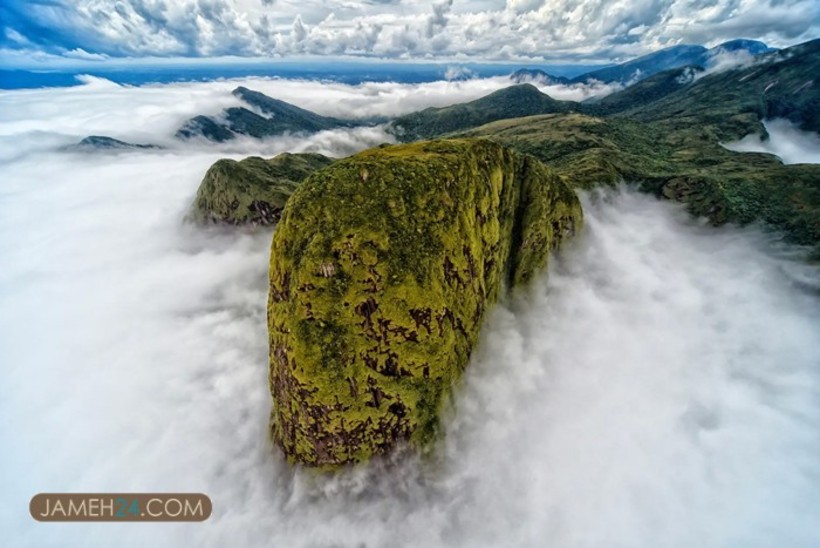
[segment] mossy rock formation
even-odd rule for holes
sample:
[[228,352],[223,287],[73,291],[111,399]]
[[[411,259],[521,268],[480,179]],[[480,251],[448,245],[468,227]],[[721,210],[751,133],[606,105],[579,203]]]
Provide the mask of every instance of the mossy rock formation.
[[249,157],[237,162],[229,159],[221,159],[213,164],[204,177],[188,216],[192,220],[199,223],[252,224],[272,224],[278,221],[287,200],[302,181],[313,172],[332,163],[334,159],[316,153],[305,153],[297,154],[283,153],[271,159]]
[[575,194],[557,175],[535,159],[485,140],[448,140],[376,148],[339,161],[309,177],[290,198],[272,242],[268,317],[270,346],[270,386],[274,402],[271,425],[273,438],[292,461],[325,468],[364,460],[404,442],[420,447],[435,437],[441,408],[467,363],[486,311],[504,287],[524,283],[545,266],[549,253],[580,227],[583,212]]

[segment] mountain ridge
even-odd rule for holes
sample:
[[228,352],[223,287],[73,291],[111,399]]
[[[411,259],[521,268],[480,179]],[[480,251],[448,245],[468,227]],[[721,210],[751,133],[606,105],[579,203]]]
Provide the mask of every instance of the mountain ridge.
[[661,49],[618,64],[588,71],[572,78],[558,77],[540,69],[521,68],[510,75],[511,80],[517,83],[536,82],[546,85],[592,83],[597,82],[606,84],[617,83],[628,86],[660,72],[691,65],[705,68],[721,55],[745,53],[752,56],[778,51],[759,41],[740,38],[727,41],[710,48],[700,45],[682,44]]
[[394,119],[390,129],[402,140],[415,140],[421,138],[427,138],[509,117],[516,117],[555,112],[568,112],[577,107],[578,103],[567,101],[559,101],[543,93],[530,83],[515,85],[496,91],[474,101],[438,108],[432,107]]
[[188,120],[177,130],[175,137],[184,140],[201,137],[214,142],[224,142],[234,139],[238,136],[247,136],[259,139],[290,133],[315,133],[324,130],[353,127],[361,124],[357,122],[323,116],[284,101],[272,98],[260,92],[240,86],[233,90],[232,94],[248,106],[232,107],[223,110],[220,115],[214,116],[199,115]]
[[[395,118],[390,127],[397,138],[404,141],[436,137],[504,119],[563,112],[578,112],[593,116],[623,115],[646,121],[681,118],[688,110],[710,119],[710,124],[719,129],[722,138],[733,139],[743,137],[737,132],[759,133],[763,131],[759,121],[771,117],[786,117],[804,129],[820,132],[820,92],[813,79],[805,74],[820,74],[820,39],[757,56],[750,66],[739,66],[711,73],[694,64],[655,74],[624,89],[611,94],[596,102],[557,101],[530,84],[518,84],[499,90],[473,101],[440,108],[430,108]],[[749,123],[738,125],[733,116],[740,113],[750,113]],[[794,95],[799,87],[803,90],[802,96]],[[719,119],[727,112],[734,113],[723,120]],[[781,76],[772,79],[774,72]]]
[[[482,126],[468,126],[479,117],[466,120],[461,129],[447,133],[436,133],[446,127],[436,119],[440,112],[432,108],[415,114],[413,131],[417,137],[486,138],[535,156],[554,168],[576,186],[591,187],[629,181],[658,196],[685,203],[692,214],[710,219],[713,224],[760,222],[783,233],[789,242],[809,246],[813,258],[820,259],[820,166],[815,164],[785,165],[770,154],[729,152],[720,143],[740,139],[749,134],[767,135],[762,122],[770,118],[786,118],[804,130],[820,132],[820,39],[761,55],[752,64],[711,73],[691,66],[660,73],[595,103],[561,103],[561,109],[550,108],[549,102],[536,101],[534,111],[546,104],[542,112],[520,117],[504,116],[501,109],[484,108],[482,118],[496,117]],[[475,102],[457,106],[454,111],[477,111]],[[406,140],[412,134],[403,132],[399,117],[397,136]],[[478,101],[506,96],[498,91]],[[519,84],[506,90],[522,88]]]

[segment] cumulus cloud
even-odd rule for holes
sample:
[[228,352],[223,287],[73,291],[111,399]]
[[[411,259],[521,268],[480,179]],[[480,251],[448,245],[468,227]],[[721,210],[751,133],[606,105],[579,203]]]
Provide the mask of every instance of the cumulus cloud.
[[[62,134],[162,132],[168,116],[188,116],[185,96],[200,110],[216,112],[226,105],[232,82],[127,88],[89,77],[79,88],[0,92],[0,132],[21,154],[0,161],[0,257],[0,445],[4,478],[0,527],[10,545],[242,546],[390,546],[767,545],[809,546],[820,543],[815,515],[820,491],[820,410],[818,273],[775,253],[758,231],[700,226],[675,206],[629,192],[585,196],[586,228],[528,293],[508,297],[492,312],[445,424],[446,436],[430,462],[404,458],[328,477],[293,468],[269,445],[266,310],[270,230],[202,230],[179,223],[206,168],[226,150],[197,146],[109,155],[61,153],[40,147],[32,131]],[[206,492],[214,502],[214,514],[206,523],[128,527],[106,524],[40,526],[25,515],[33,492]],[[404,110],[424,92],[437,101],[439,87],[365,86],[269,81],[267,85],[304,98],[310,107]],[[377,140],[344,132],[301,139],[289,137],[231,151],[230,157],[310,149],[333,153],[367,146]],[[466,94],[478,92],[475,81],[439,84]]]
[[614,2],[602,0],[510,0],[504,4],[473,0],[454,8],[452,0],[433,3],[334,0],[330,2],[279,2],[273,11],[271,0],[243,0],[235,3],[224,0],[124,0],[114,3],[101,0],[10,0],[0,7],[0,19],[4,27],[0,46],[20,48],[32,42],[53,53],[81,47],[87,51],[112,55],[257,55],[332,54],[416,58],[450,58],[619,61],[663,47],[683,43],[714,44],[740,36],[762,39],[778,47],[817,36],[820,31],[820,20],[814,0],[716,0],[712,3],[693,0],[648,0],[640,2]]

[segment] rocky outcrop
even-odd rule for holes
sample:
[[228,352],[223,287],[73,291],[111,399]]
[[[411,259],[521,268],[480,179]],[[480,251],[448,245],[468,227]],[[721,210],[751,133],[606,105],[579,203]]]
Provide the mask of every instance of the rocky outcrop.
[[223,159],[213,164],[204,177],[188,215],[188,219],[198,223],[251,224],[269,225],[278,221],[287,200],[300,183],[311,173],[332,163],[333,159],[320,154],[310,153],[295,154],[283,153],[271,159],[251,157],[238,161]]
[[545,266],[549,254],[578,229],[583,219],[577,196],[560,178],[535,159],[486,140],[452,140],[375,148],[339,161],[309,177],[290,198],[272,242],[268,319],[270,348],[270,386],[274,402],[271,425],[273,438],[293,462],[326,467],[362,461],[404,442],[421,447],[436,436],[441,408],[467,363],[486,311],[505,286],[522,285]]

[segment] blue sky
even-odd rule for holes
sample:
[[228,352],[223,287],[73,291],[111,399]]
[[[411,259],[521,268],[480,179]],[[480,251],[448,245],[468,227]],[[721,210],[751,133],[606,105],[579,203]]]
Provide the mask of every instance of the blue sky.
[[423,60],[488,61],[601,62],[622,60],[663,47],[683,43],[714,44],[737,37],[760,39],[777,48],[820,36],[820,0],[439,0],[432,2],[409,0],[5,0],[0,3],[0,56],[10,64],[47,63],[66,59],[90,62],[122,58],[193,57],[204,58],[226,56],[254,57],[343,56]]

